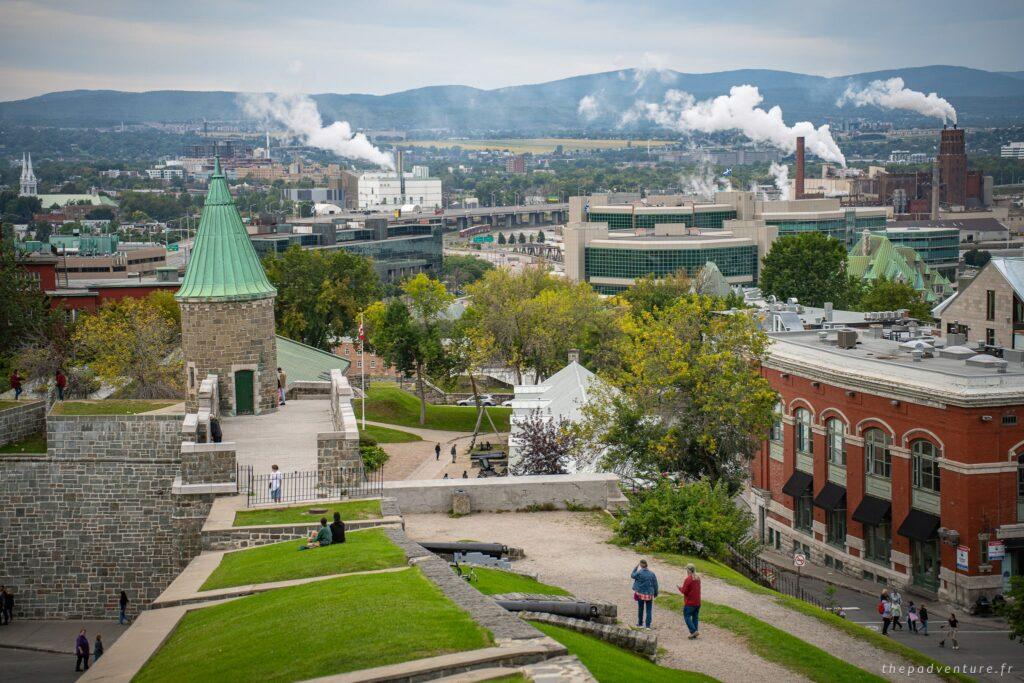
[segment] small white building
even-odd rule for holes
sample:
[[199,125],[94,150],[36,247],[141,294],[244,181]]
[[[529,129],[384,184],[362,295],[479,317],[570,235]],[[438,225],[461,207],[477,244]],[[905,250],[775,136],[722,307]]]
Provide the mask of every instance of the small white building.
[[413,204],[429,210],[442,207],[442,184],[440,179],[429,177],[429,168],[425,166],[414,166],[411,172],[371,172],[362,174],[358,180],[358,207],[362,210],[388,210],[399,209],[404,206]]
[[[535,385],[518,385],[514,387],[515,396],[511,402],[512,414],[510,419],[509,460],[510,469],[517,463],[519,450],[515,436],[523,431],[521,425],[535,409],[552,420],[563,419],[570,422],[577,422],[583,419],[583,408],[600,388],[608,386],[592,372],[578,363],[578,352],[571,352],[568,364],[543,382]],[[569,463],[567,470],[571,473],[592,473],[598,471],[601,453],[588,454],[585,464]]]

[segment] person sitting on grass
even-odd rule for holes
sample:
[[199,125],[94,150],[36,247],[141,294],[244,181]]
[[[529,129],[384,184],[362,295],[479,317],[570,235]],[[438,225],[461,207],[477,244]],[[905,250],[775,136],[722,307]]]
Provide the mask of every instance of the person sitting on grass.
[[330,527],[333,544],[344,543],[345,541],[345,525],[341,518],[340,512],[334,512],[333,517],[334,520]]
[[321,526],[318,530],[311,531],[308,539],[306,545],[300,546],[299,550],[305,550],[330,545],[332,542],[332,534],[326,518],[321,518],[320,522]]

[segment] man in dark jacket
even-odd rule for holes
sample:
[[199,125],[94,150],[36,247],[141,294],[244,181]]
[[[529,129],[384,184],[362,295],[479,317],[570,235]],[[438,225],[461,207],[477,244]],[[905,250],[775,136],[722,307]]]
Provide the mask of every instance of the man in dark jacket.
[[3,615],[3,619],[4,623],[9,624],[13,618],[14,598],[10,590],[5,588],[2,597],[2,604],[0,604],[0,611]]
[[90,646],[89,641],[86,635],[86,630],[82,629],[76,640],[76,646],[75,650],[77,659],[75,672],[81,672],[83,663],[84,663],[84,670],[88,670],[89,666]]
[[332,544],[343,543],[345,542],[345,526],[341,518],[340,513],[336,512],[334,514],[334,520],[330,527],[332,538]]

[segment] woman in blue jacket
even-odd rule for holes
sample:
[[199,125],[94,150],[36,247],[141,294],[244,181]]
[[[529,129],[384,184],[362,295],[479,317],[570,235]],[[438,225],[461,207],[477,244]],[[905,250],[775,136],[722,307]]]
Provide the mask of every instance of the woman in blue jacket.
[[638,605],[638,628],[645,629],[650,629],[652,620],[653,600],[659,593],[657,576],[648,567],[646,560],[641,560],[631,573],[630,577],[634,580],[633,585],[634,597]]

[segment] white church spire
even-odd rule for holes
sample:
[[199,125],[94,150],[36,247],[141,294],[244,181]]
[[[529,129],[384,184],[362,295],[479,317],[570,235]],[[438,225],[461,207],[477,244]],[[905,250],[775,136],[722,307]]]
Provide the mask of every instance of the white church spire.
[[37,196],[37,181],[32,168],[31,154],[26,155],[23,151],[22,169],[20,181],[20,196]]

